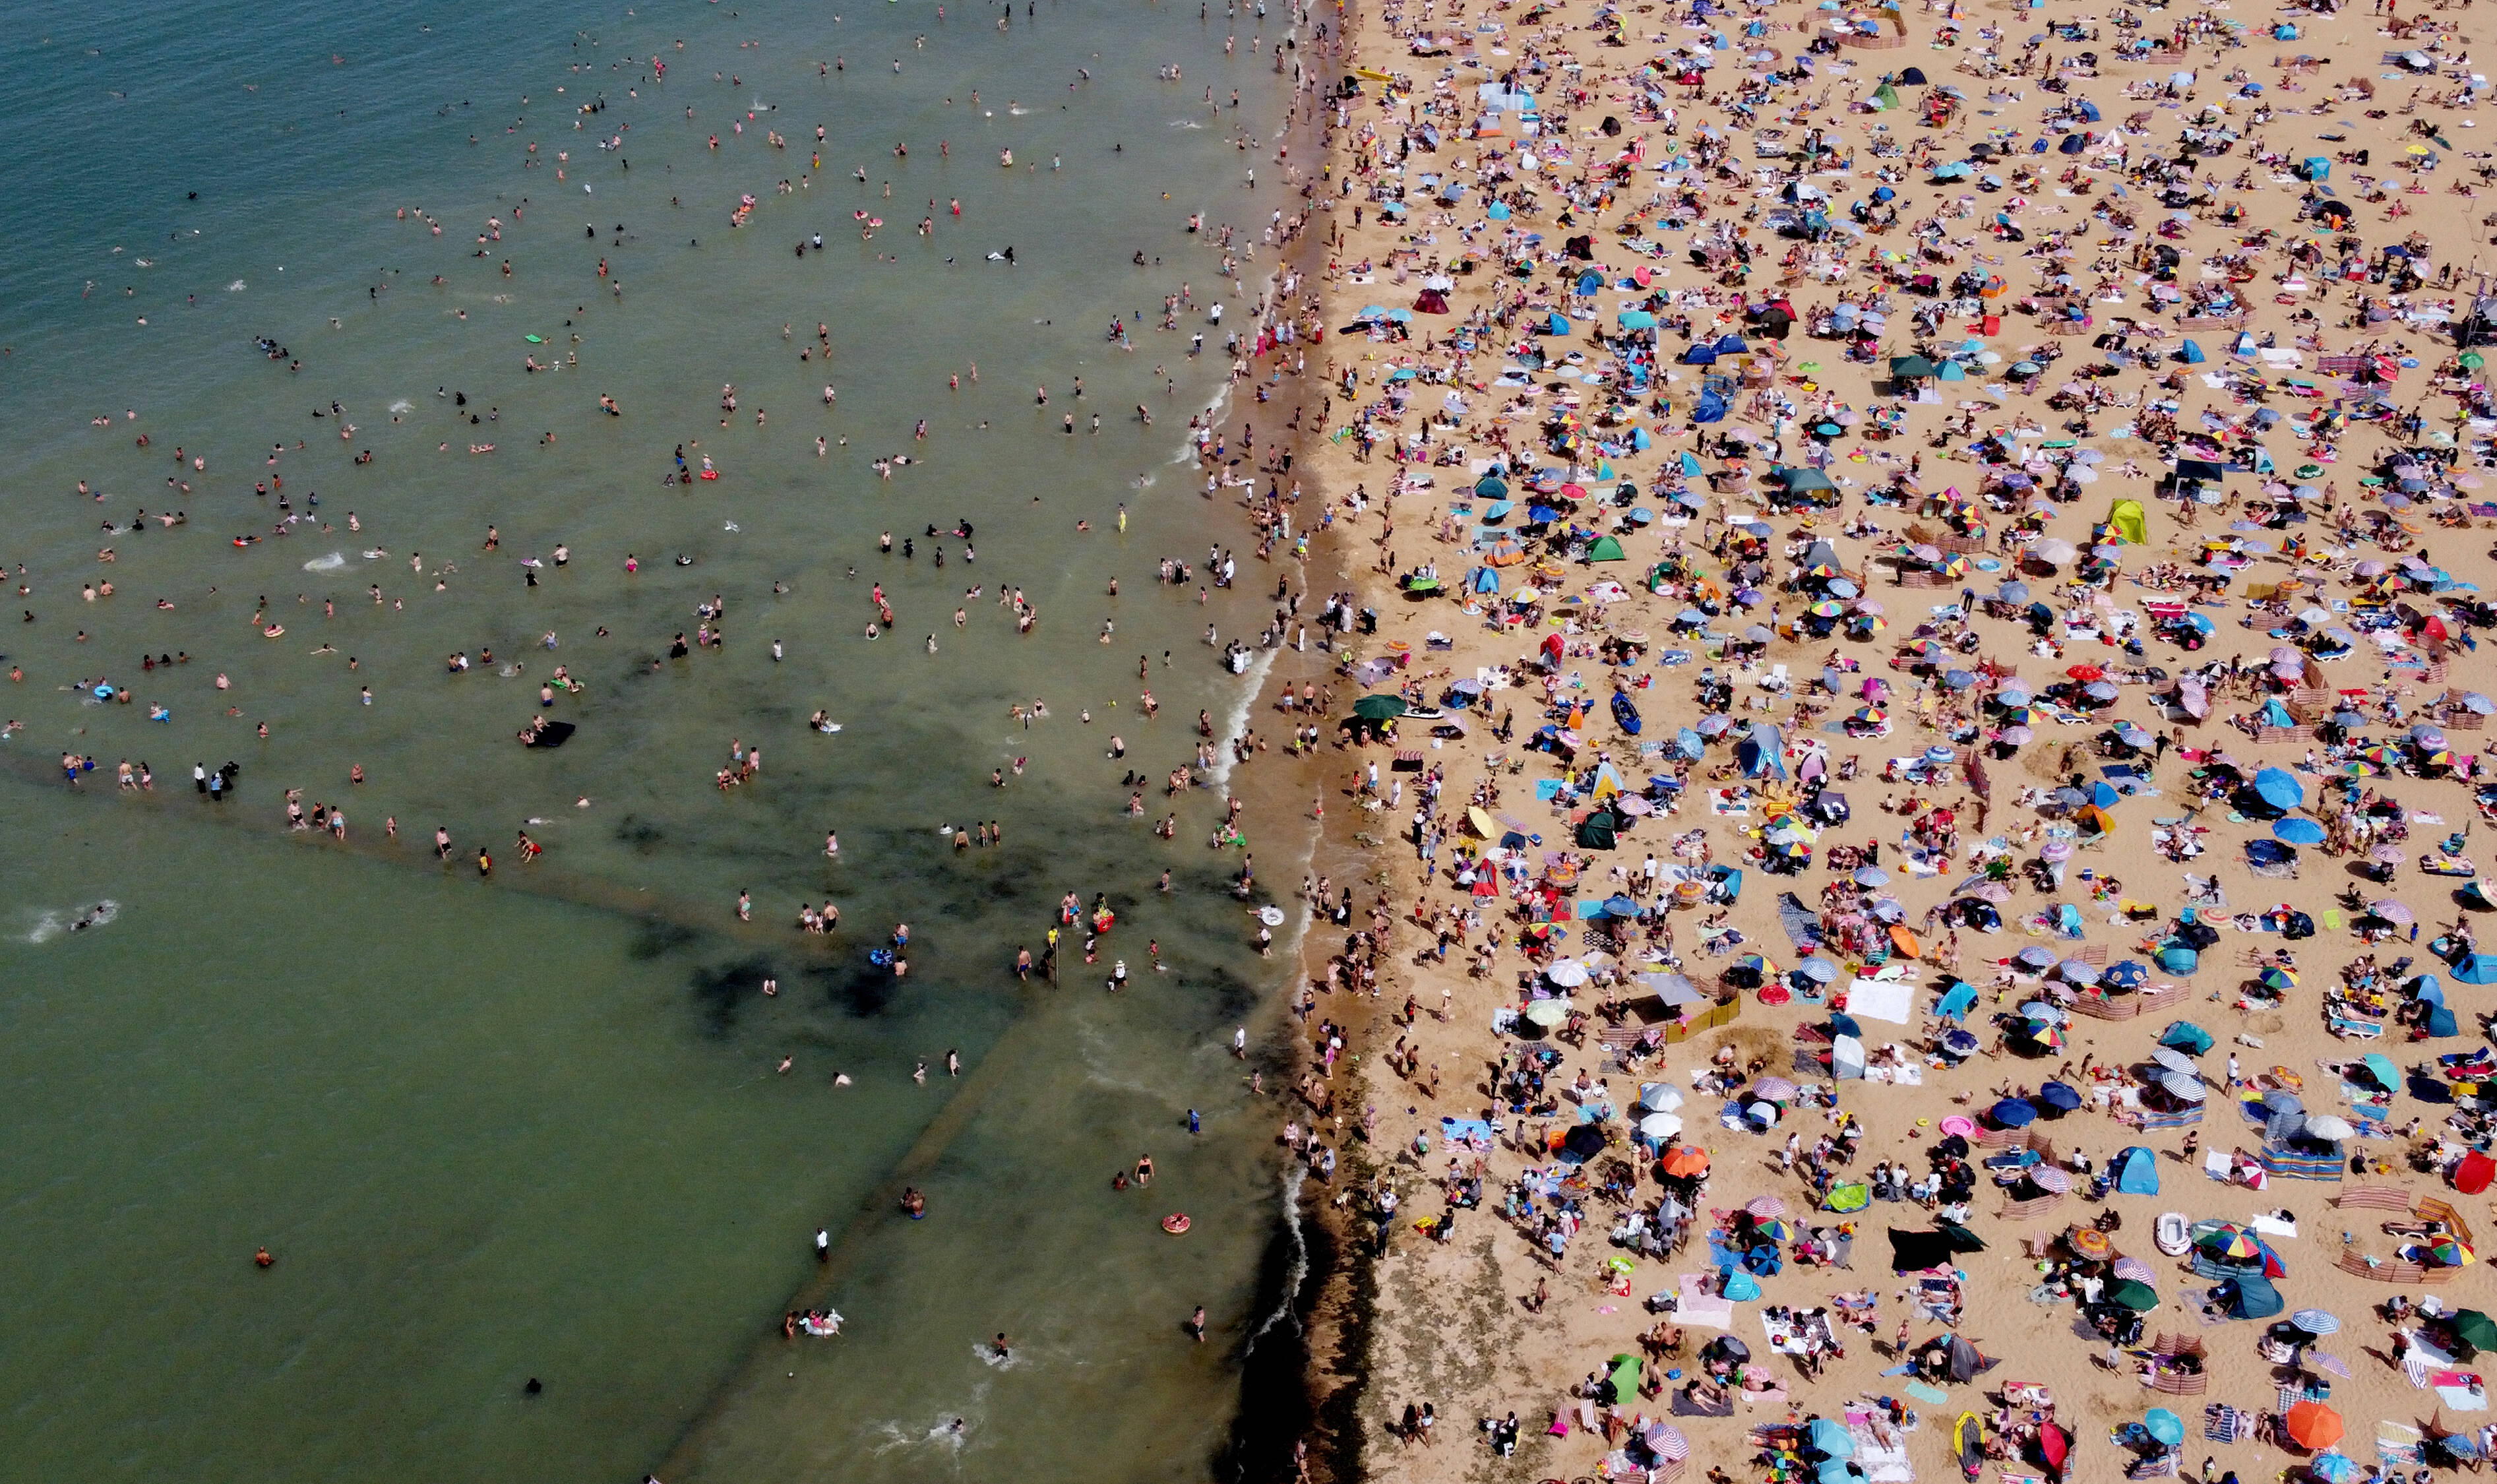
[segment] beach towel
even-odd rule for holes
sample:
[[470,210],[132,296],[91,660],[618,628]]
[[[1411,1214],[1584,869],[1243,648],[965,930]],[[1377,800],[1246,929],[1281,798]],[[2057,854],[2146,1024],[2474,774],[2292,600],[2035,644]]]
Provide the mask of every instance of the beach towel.
[[1794,893],[1783,893],[1778,900],[1777,909],[1781,926],[1796,948],[1818,948],[1823,941],[1818,929],[1818,914],[1804,904]]
[[1734,1405],[1730,1397],[1723,1403],[1713,1405],[1705,1405],[1695,1400],[1685,1389],[1677,1389],[1671,1393],[1671,1411],[1676,1416],[1729,1417],[1734,1416]]
[[1846,1427],[1856,1447],[1853,1462],[1864,1470],[1870,1484],[1909,1484],[1915,1477],[1907,1451],[1904,1432],[1881,1421],[1878,1427],[1871,1412],[1851,1406],[1846,1412]]
[[1678,1279],[1676,1318],[1685,1325],[1698,1325],[1730,1330],[1734,1322],[1734,1305],[1730,1300],[1703,1291],[1703,1275],[1686,1274]]

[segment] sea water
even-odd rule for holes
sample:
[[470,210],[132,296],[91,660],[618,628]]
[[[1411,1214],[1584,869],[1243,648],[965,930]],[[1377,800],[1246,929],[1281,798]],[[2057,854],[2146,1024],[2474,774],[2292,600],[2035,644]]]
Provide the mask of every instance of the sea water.
[[[1182,426],[1221,385],[1215,301],[1240,326],[1270,255],[1227,278],[1188,213],[1255,230],[1285,200],[1271,160],[1284,16],[1072,0],[1027,7],[752,4],[524,4],[493,10],[207,4],[25,11],[9,34],[15,86],[0,102],[0,425],[10,431],[10,616],[0,765],[0,1102],[12,1130],[0,1183],[17,1250],[1,1358],[17,1473],[106,1480],[189,1473],[300,1479],[901,1476],[1006,1467],[1042,1476],[1186,1478],[1217,1467],[1279,1209],[1269,1129],[1229,1044],[1275,997],[1204,795],[1161,799],[1201,710],[1228,722],[1247,691],[1202,639],[1253,638],[1272,589],[1205,594],[1206,550],[1246,534],[1173,463]],[[1068,890],[1122,914],[1090,965],[1069,936],[1055,988],[1012,977]],[[557,664],[586,687],[544,711],[580,729],[559,752],[516,745]],[[349,813],[346,841],[283,829],[287,789]],[[846,1315],[838,1340],[780,1340],[793,1295]],[[716,594],[726,646],[667,659]],[[1289,874],[1306,840],[1251,838],[1265,883]],[[753,782],[715,788],[733,742],[764,751]],[[798,933],[795,908],[830,898],[842,931]],[[939,828],[986,821],[1004,843],[959,851]],[[211,805],[189,777],[232,760],[237,789]],[[868,957],[907,921],[907,979]],[[1113,1194],[1109,1176],[1151,1152],[1155,1185]],[[1040,612],[1027,637],[996,599],[1011,584]],[[679,445],[721,478],[667,484]],[[73,793],[53,765],[66,750],[99,759]],[[153,770],[152,793],[114,789],[122,758]],[[1193,562],[1196,582],[1156,584],[1161,556]],[[927,1192],[925,1221],[894,1210],[903,1184]],[[1184,282],[1180,332],[1152,329]],[[897,621],[869,640],[880,582]]]

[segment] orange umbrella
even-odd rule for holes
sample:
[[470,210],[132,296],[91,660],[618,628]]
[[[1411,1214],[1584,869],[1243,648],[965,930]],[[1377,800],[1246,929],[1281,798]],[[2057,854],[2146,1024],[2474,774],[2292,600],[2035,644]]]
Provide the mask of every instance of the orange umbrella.
[[2311,1451],[2329,1447],[2343,1437],[2345,1429],[2342,1416],[2321,1402],[2303,1401],[2292,1405],[2284,1420],[2284,1428],[2294,1442]]
[[1677,1178],[1692,1178],[1707,1172],[1711,1161],[1705,1151],[1693,1146],[1678,1146],[1664,1156],[1661,1167],[1665,1176]]

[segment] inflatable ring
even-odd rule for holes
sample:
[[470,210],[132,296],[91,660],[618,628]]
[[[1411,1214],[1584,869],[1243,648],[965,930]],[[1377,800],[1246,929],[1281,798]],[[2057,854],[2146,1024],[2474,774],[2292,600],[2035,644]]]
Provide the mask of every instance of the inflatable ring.
[[285,632],[284,626],[277,624],[270,624],[264,629],[264,637],[273,640],[282,637]]
[[1165,1232],[1174,1235],[1182,1235],[1186,1233],[1192,1224],[1190,1218],[1185,1213],[1174,1213],[1162,1218],[1160,1225]]

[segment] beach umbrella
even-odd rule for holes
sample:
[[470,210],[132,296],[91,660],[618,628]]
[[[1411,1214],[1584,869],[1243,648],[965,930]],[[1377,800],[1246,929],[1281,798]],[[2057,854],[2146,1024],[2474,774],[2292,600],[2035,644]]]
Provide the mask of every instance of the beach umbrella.
[[2160,1301],[2158,1294],[2149,1284],[2128,1279],[2113,1283],[2102,1291],[2102,1302],[2115,1304],[2141,1313],[2158,1309]]
[[1797,972],[1817,983],[1824,984],[1832,983],[1839,977],[1840,971],[1836,963],[1824,958],[1816,957],[1803,960],[1797,966]]
[[2308,1350],[2301,1359],[2301,1364],[2319,1371],[2347,1378],[2353,1378],[2353,1373],[2346,1361],[2336,1355],[2326,1352]]
[[2328,1311],[2312,1308],[2295,1310],[2290,1317],[2290,1322],[2305,1333],[2320,1338],[2336,1332],[2342,1327],[2337,1317]]
[[1569,1008],[1565,1002],[1555,999],[1543,999],[1531,1002],[1524,1011],[1525,1019],[1544,1028],[1555,1028],[1566,1023],[1569,1015]]
[[2242,1262],[2260,1256],[2262,1246],[2250,1231],[2232,1224],[2225,1224],[2205,1234],[2195,1242],[2196,1248],[2208,1257],[2232,1262]]
[[1683,1120],[1675,1114],[1659,1112],[1650,1114],[1640,1120],[1637,1128],[1639,1134],[1652,1140],[1661,1140],[1683,1132]]
[[2022,1014],[2032,1019],[2050,1025],[2063,1025],[2069,1023],[2069,1013],[2045,1000],[2033,1000],[2022,1004],[2019,1008]]
[[2274,822],[2271,833],[2276,839],[2294,844],[2320,844],[2326,838],[2326,833],[2318,822],[2303,818],[2286,818]]
[[2296,971],[2278,965],[2270,965],[2261,970],[2257,981],[2265,988],[2277,991],[2283,991],[2295,987],[2298,981]]
[[2435,1265],[2453,1267],[2465,1266],[2476,1260],[2476,1254],[2470,1246],[2449,1235],[2437,1238],[2429,1247],[2427,1254]]
[[1745,1211],[1756,1219],[1770,1219],[1786,1216],[1787,1208],[1783,1200],[1774,1196],[1760,1196],[1746,1204]]
[[2038,1115],[2035,1106],[2023,1099],[2009,1098],[1999,1101],[1990,1111],[1991,1116],[1998,1124],[2013,1128],[2024,1127],[2036,1121]]
[[2147,982],[2148,969],[2137,962],[2127,960],[2108,966],[2102,973],[2101,982],[2108,987],[2123,990],[2137,989]]
[[1694,1146],[1685,1145],[1678,1147],[1666,1154],[1660,1164],[1661,1171],[1666,1177],[1689,1179],[1706,1173],[1710,1166],[1710,1159],[1705,1151]]
[[1811,1447],[1834,1459],[1847,1459],[1854,1456],[1855,1444],[1844,1426],[1833,1418],[1816,1418],[1808,1428],[1807,1438]]
[[2207,1086],[2199,1079],[2171,1071],[2160,1073],[2159,1085],[2182,1102],[2198,1103],[2205,1101],[2208,1095]]
[[2449,1324],[2456,1339],[2474,1350],[2497,1350],[2497,1322],[2481,1310],[2467,1309],[2458,1310]]
[[1791,1081],[1777,1077],[1766,1077],[1753,1085],[1752,1091],[1755,1097],[1772,1101],[1778,1101],[1794,1096],[1799,1089]]
[[2303,803],[2303,784],[2292,774],[2279,768],[2265,768],[2259,771],[2252,781],[2254,792],[2265,803],[2284,811],[2299,807]]
[[1679,1429],[1666,1422],[1657,1422],[1648,1427],[1643,1437],[1647,1448],[1663,1462],[1671,1463],[1687,1461],[1691,1455],[1691,1444]]
[[2368,910],[2374,915],[2398,925],[2406,925],[2415,921],[2415,914],[2411,907],[2397,900],[2383,900],[2371,903]]
[[2029,1179],[2040,1188],[2055,1193],[2063,1193],[2071,1189],[2072,1180],[2070,1172],[2051,1166],[2040,1166],[2029,1171]]
[[1409,709],[1407,703],[1399,696],[1383,694],[1362,696],[1354,703],[1353,710],[1356,715],[1366,720],[1380,721],[1402,716]]
[[2193,1058],[2181,1051],[2169,1047],[2162,1046],[2152,1052],[2152,1059],[2160,1065],[2182,1075],[2199,1076],[2199,1068]]
[[2339,1414],[2323,1403],[2308,1400],[2293,1405],[2283,1419],[2283,1427],[2293,1442],[2310,1451],[2318,1451],[2330,1446],[2344,1436],[2344,1422]]
[[1546,968],[1545,977],[1553,983],[1564,988],[1575,988],[1587,984],[1590,975],[1586,964],[1576,960],[1563,959],[1555,962]]
[[2181,1418],[2171,1410],[2160,1407],[2148,1409],[2144,1424],[2146,1430],[2155,1441],[2167,1446],[2182,1444],[2185,1437],[2185,1427]]
[[2119,1279],[2130,1279],[2148,1283],[2155,1282],[2155,1275],[2148,1266],[2134,1257],[2120,1255],[2115,1259],[2112,1271],[2113,1277]]
[[2061,1082],[2049,1081],[2042,1086],[2038,1098],[2052,1108],[2066,1112],[2075,1111],[2082,1106],[2083,1099],[2077,1090]]

